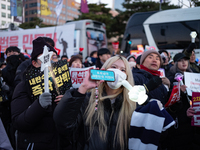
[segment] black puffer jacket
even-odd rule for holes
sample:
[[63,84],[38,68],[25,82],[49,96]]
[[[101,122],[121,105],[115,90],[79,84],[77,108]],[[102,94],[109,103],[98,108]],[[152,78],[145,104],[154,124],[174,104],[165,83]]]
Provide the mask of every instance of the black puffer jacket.
[[[148,97],[149,95],[149,99],[156,99],[161,101],[163,105],[166,104],[166,103],[168,99],[168,94],[167,90],[163,84],[162,85],[153,90],[149,92]],[[134,70],[133,72],[133,75],[135,83],[135,85],[140,85],[147,84],[149,81],[153,76],[153,75],[146,71],[142,69],[138,70]]]
[[[46,109],[42,108],[40,104],[38,99],[34,101],[31,100],[30,93],[30,89],[24,80],[16,86],[13,96],[13,100],[11,103],[11,109],[12,119],[14,126],[18,131],[17,144],[18,150],[20,150],[31,149],[33,146],[33,150],[56,150],[57,148],[58,142],[57,144],[58,138],[55,126],[53,119],[53,108],[51,109]],[[52,107],[56,104],[54,103],[53,103]]]
[[[89,95],[80,94],[76,89],[72,89],[67,91],[61,101],[56,108],[54,112],[54,119],[60,134],[69,140],[73,143],[73,149],[80,150],[121,150],[119,143],[114,146],[116,147],[113,147],[114,136],[118,117],[121,107],[123,99],[122,98],[122,94],[121,94],[116,98],[115,102],[112,107],[111,104],[110,99],[105,99],[103,103],[104,103],[104,109],[105,109],[104,113],[104,117],[108,128],[107,129],[106,141],[102,141],[100,137],[99,128],[98,123],[95,124],[93,133],[94,134],[90,135],[90,127],[86,125],[85,120],[84,114],[85,110],[87,107],[89,99]],[[127,142],[124,142],[126,146],[124,149],[127,149]],[[113,110],[113,113],[112,118],[111,115],[111,114]],[[110,118],[111,117],[111,120],[109,120]]]
[[[194,127],[191,126],[191,118],[187,117],[187,110],[190,106],[186,93],[185,93],[181,91],[180,97],[180,101],[177,102],[168,108],[167,109],[167,110],[171,116],[172,116],[176,123],[173,127],[170,128],[168,133],[168,137],[166,141],[166,145],[168,149],[184,150],[188,150],[188,149],[192,150],[193,149],[192,145],[194,140]],[[175,68],[178,66],[174,65],[175,66],[171,67],[170,72],[168,76],[171,85],[173,85],[174,82],[178,82],[174,79],[176,73],[182,73],[183,75],[183,72],[179,72],[181,71]],[[173,86],[171,86],[170,92],[172,90]]]

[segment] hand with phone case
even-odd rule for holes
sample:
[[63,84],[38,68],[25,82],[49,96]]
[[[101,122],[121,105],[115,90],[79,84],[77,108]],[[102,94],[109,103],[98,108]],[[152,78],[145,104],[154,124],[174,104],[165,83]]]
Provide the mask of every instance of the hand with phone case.
[[91,74],[90,76],[90,70],[92,69],[90,69],[87,74],[79,88],[78,91],[79,92],[82,94],[84,94],[89,90],[93,88],[98,87],[100,83],[104,82],[104,80],[98,80],[100,81],[92,80],[90,78]]
[[93,80],[102,80],[112,82],[116,81],[115,80],[115,75],[114,71],[108,70],[102,70],[94,69],[90,69],[90,79]]

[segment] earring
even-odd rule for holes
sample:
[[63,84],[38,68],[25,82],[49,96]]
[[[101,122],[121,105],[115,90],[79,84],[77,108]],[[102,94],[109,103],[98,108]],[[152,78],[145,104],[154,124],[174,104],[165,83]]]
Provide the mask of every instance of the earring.
[[99,97],[98,87],[96,87],[95,90],[95,102],[96,100],[95,111],[96,111],[98,107],[98,95]]

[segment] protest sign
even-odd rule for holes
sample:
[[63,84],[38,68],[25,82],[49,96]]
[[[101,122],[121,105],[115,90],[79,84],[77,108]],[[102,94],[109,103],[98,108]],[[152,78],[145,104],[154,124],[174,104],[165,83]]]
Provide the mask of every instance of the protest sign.
[[[61,60],[57,62],[52,64],[52,67],[49,67],[49,73],[48,71],[49,81],[49,89],[51,94],[52,92],[52,99],[56,99],[54,98],[59,95],[64,95],[65,91],[69,89],[71,86],[71,82],[70,78],[69,69],[67,65],[67,61],[63,61]],[[41,73],[40,68],[32,68],[26,72],[26,80],[28,83],[31,89],[31,99],[34,100],[38,99],[40,95],[44,92],[44,72],[42,72]]]
[[160,71],[160,78],[165,77],[165,70],[163,68],[159,68],[158,71]]
[[166,108],[174,104],[180,100],[180,90],[179,86],[180,88],[180,83],[178,83],[174,85],[169,99],[167,103],[165,105]]
[[184,72],[185,85],[191,90],[193,91],[191,92],[200,92],[200,74],[198,73],[196,73]]
[[200,127],[200,93],[198,92],[193,92],[192,95],[192,106],[195,110],[196,112],[194,116],[193,116],[191,120],[191,124],[192,126],[196,126]]
[[86,76],[90,68],[95,69],[95,66],[90,66],[92,67],[82,68],[70,68],[70,72],[72,85],[74,88],[79,88],[79,87],[83,81],[83,80]]

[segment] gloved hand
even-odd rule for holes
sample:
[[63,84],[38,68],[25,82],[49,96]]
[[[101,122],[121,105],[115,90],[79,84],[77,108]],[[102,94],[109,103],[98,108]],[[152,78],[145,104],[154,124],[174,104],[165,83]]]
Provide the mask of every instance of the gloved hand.
[[52,99],[51,95],[53,94],[50,93],[44,93],[40,95],[39,98],[39,102],[42,107],[46,109],[47,107],[48,109],[48,106],[52,105]]
[[144,86],[147,92],[148,93],[153,90],[155,89],[162,84],[162,79],[158,76],[153,76],[155,77],[151,78],[147,84],[144,84]]
[[2,90],[7,91],[9,91],[9,86],[7,84],[3,84],[5,85],[2,85]]
[[196,44],[194,43],[190,43],[190,44],[187,49],[186,51],[189,53],[193,53],[191,52],[196,48]]

